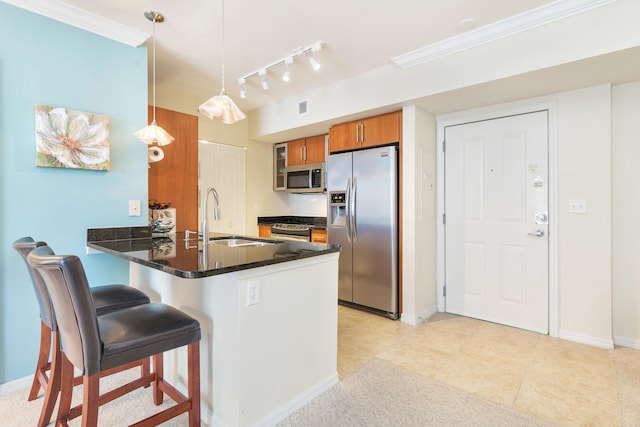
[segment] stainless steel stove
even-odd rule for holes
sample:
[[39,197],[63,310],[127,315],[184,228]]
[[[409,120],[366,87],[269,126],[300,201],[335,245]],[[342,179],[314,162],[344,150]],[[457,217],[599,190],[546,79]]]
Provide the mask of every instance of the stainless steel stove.
[[271,237],[275,239],[293,240],[302,241],[311,241],[311,225],[299,224],[276,223],[271,226]]

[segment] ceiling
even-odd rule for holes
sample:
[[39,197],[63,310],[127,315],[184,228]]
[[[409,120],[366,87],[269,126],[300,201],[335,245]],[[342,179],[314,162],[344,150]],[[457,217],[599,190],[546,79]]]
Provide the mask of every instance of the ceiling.
[[[458,35],[466,31],[483,27],[553,2],[549,0],[399,0],[392,2],[373,2],[369,0],[230,0],[224,2],[225,84],[227,93],[246,111],[366,72],[390,64],[392,58]],[[165,15],[165,21],[156,25],[156,80],[163,93],[180,93],[205,100],[221,90],[222,38],[222,0],[64,0],[4,0],[10,3],[51,16],[64,10],[71,11],[85,20],[123,26],[150,35],[154,25],[144,17],[144,11],[153,10]],[[322,65],[319,71],[313,71],[304,56],[297,57],[292,67],[291,81],[286,83],[281,80],[283,66],[268,72],[269,90],[262,90],[259,77],[247,81],[247,98],[240,99],[237,79],[289,55],[297,49],[311,45],[317,41],[323,41],[323,49],[314,56]],[[44,13],[27,6],[39,3],[46,4]],[[164,101],[158,98],[158,106]],[[464,27],[465,22],[474,24]]]

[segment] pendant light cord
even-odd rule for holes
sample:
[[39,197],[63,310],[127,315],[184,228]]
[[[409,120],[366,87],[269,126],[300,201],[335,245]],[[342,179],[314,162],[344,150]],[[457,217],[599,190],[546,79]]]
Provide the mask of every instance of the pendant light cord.
[[222,26],[221,24],[222,32],[222,84],[221,95],[226,95],[225,86],[225,4],[224,0],[221,0],[222,8]]
[[153,89],[153,124],[157,123],[156,122],[156,39],[155,30],[157,17],[154,14],[153,19],[153,65],[152,69]]

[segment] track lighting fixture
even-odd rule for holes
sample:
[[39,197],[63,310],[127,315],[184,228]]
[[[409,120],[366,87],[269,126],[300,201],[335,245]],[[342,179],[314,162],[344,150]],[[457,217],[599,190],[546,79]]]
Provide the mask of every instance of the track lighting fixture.
[[321,51],[323,46],[323,41],[318,41],[303,48],[294,49],[292,54],[275,61],[264,67],[262,67],[237,79],[241,92],[241,97],[246,97],[247,90],[246,87],[247,80],[253,77],[260,77],[260,84],[264,90],[268,90],[269,86],[266,76],[268,71],[277,67],[284,65],[285,69],[282,75],[282,81],[289,82],[291,78],[291,66],[293,65],[295,57],[309,55],[309,61],[313,70],[317,71],[320,67],[320,63],[316,59],[314,54]]

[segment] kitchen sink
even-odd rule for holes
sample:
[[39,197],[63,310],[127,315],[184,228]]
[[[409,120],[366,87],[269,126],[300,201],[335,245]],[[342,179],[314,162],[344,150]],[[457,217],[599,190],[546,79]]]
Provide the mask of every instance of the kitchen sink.
[[208,242],[210,243],[232,247],[249,247],[266,246],[276,244],[272,242],[251,240],[231,237],[232,238],[225,238],[213,239]]

